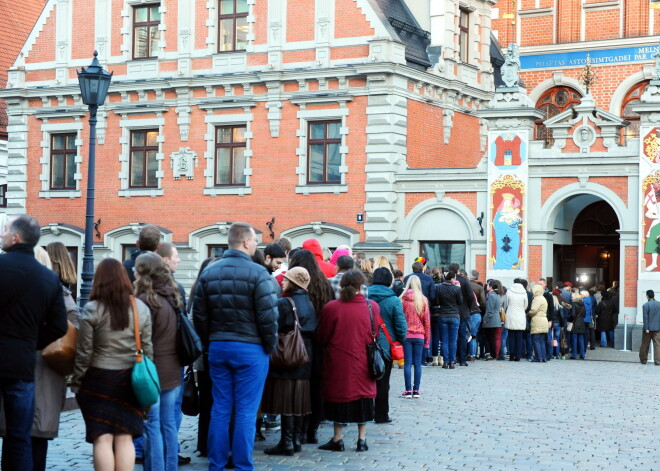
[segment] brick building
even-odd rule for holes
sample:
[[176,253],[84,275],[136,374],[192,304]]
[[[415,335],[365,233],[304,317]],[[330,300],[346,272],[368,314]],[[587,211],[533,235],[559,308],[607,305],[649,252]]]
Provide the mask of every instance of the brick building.
[[[88,140],[87,111],[80,101],[75,70],[90,63],[93,44],[104,67],[114,73],[108,100],[99,113],[97,158],[96,257],[126,257],[143,222],[158,224],[184,258],[177,279],[189,284],[203,258],[223,250],[230,221],[244,220],[256,226],[262,244],[284,234],[297,244],[313,236],[330,248],[344,243],[371,254],[385,254],[407,272],[413,258],[422,253],[436,266],[454,261],[508,283],[515,277],[621,282],[621,317],[635,317],[643,292],[658,279],[651,229],[655,225],[656,73],[653,57],[660,20],[647,3],[531,0],[521,2],[377,0],[178,0],[49,0],[9,75],[9,85],[0,95],[7,100],[12,139],[9,146],[8,213],[28,212],[41,218],[45,242],[60,240],[82,257],[86,161]],[[588,61],[598,76],[589,93],[578,79]],[[495,38],[503,45],[515,42],[506,63]]]

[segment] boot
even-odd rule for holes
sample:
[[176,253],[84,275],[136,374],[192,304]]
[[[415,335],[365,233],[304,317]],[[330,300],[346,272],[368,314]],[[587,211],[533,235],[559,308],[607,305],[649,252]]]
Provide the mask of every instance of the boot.
[[294,416],[293,444],[294,452],[301,452],[302,448],[302,440],[305,434],[303,432],[303,426],[304,420],[303,416]]
[[437,355],[432,358],[431,366],[439,366],[438,359]]
[[293,456],[294,452],[293,441],[293,435],[294,429],[293,420],[293,416],[281,415],[281,438],[279,443],[275,447],[264,450],[264,453],[268,455],[272,455]]
[[306,444],[307,442],[307,436],[306,432],[308,428],[309,424],[310,417],[309,413],[301,418],[302,419],[300,427],[300,443],[302,444]]
[[307,430],[307,444],[319,444],[318,437],[318,428],[320,424],[315,420],[310,418],[309,424]]

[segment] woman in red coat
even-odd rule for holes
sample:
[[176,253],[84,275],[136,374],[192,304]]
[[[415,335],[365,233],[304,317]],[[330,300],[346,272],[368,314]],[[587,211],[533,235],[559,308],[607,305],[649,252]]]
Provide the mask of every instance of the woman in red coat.
[[[374,343],[373,332],[378,339],[381,322],[379,305],[372,301],[367,301],[359,291],[366,278],[359,271],[350,270],[341,277],[340,299],[329,302],[323,309],[319,319],[317,334],[319,342],[325,349],[323,387],[325,418],[334,422],[334,438],[318,448],[323,450],[336,451],[344,451],[342,428],[346,423],[357,423],[359,435],[357,443],[357,451],[369,450],[366,441],[366,423],[374,420],[374,399],[376,395],[376,381],[370,376],[367,366],[367,345]],[[373,325],[371,320],[370,311],[373,317]]]

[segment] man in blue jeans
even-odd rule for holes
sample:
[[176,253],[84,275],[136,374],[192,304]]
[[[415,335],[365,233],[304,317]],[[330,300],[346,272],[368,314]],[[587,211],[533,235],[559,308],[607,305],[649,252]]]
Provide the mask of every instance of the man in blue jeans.
[[[222,470],[227,464],[230,451],[236,470],[253,470],[252,453],[256,430],[256,418],[269,366],[269,355],[277,343],[277,298],[268,272],[265,267],[252,262],[251,257],[256,251],[258,240],[253,227],[245,223],[234,223],[230,228],[228,236],[229,249],[223,253],[223,258],[205,269],[201,275],[196,289],[193,307],[193,318],[196,329],[206,347],[214,401],[211,413],[208,442],[209,471]],[[232,414],[234,418],[233,434],[230,440],[229,431]]]
[[[0,230],[1,249],[6,253],[0,255],[0,311],[2,319],[0,335],[0,401],[4,406],[6,425],[6,434],[2,443],[1,469],[6,471],[29,470],[33,469],[33,453],[30,434],[34,416],[34,383],[37,352],[65,334],[67,330],[67,315],[62,294],[62,289],[57,275],[39,263],[34,256],[34,248],[40,239],[41,231],[38,221],[32,217],[23,215],[10,218]],[[37,461],[45,464],[47,450],[42,450],[36,455]]]

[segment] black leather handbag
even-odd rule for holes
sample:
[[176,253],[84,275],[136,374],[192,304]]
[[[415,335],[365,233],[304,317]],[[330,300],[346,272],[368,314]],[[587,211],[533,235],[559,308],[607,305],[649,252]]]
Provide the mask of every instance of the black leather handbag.
[[181,365],[185,366],[193,363],[196,359],[200,357],[203,351],[203,346],[200,338],[196,332],[192,323],[186,314],[179,308],[178,313],[177,342],[177,352]]
[[184,375],[183,382],[183,391],[181,409],[183,414],[189,416],[197,416],[200,412],[200,406],[199,391],[192,366],[188,366]]
[[384,353],[376,338],[376,331],[373,316],[371,303],[367,299],[367,304],[369,308],[372,330],[373,344],[366,345],[367,353],[368,370],[371,377],[375,380],[379,380],[385,375],[385,362]]

